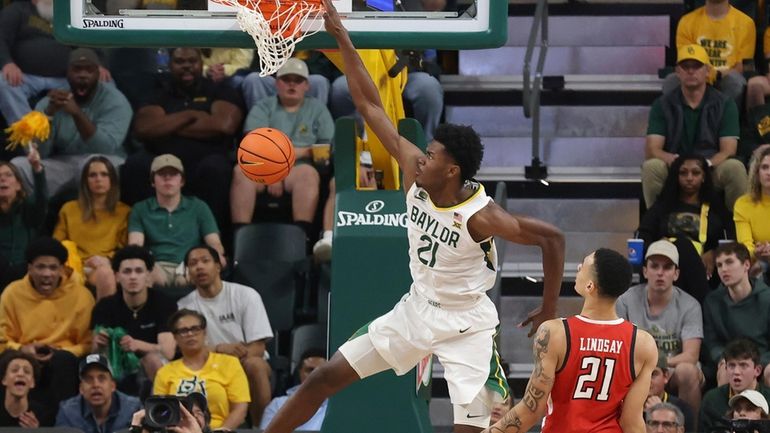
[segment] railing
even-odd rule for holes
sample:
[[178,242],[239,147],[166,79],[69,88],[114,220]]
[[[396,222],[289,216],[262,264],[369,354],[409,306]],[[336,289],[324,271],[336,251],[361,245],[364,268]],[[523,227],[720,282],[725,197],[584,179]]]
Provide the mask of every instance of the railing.
[[[543,70],[548,47],[548,0],[538,0],[526,50],[523,71],[523,84],[522,103],[525,117],[532,119],[532,166],[528,167],[525,174],[527,178],[543,180],[547,175],[545,169],[540,158],[540,99]],[[538,34],[540,34],[538,59],[533,80],[532,76],[531,65]]]

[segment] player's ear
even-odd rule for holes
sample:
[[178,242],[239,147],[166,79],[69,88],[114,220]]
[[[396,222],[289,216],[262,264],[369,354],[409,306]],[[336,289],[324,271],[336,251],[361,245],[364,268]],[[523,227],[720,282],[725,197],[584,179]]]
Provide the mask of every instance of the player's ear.
[[460,168],[459,166],[455,164],[451,164],[448,169],[448,177],[452,177],[459,176],[460,174]]

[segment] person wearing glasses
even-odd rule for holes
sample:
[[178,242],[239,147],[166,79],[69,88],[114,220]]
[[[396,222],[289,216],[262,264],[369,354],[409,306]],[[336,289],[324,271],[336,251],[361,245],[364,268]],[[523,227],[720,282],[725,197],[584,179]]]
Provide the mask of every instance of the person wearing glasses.
[[238,358],[225,354],[212,352],[206,344],[206,330],[207,322],[205,316],[196,311],[181,308],[169,320],[169,326],[182,357],[171,362],[160,369],[155,377],[153,395],[187,395],[193,392],[199,392],[206,395],[211,416],[211,428],[215,430],[235,430],[244,422],[250,400],[249,387],[246,375]]
[[662,402],[653,406],[646,411],[646,431],[649,433],[684,433],[684,416],[681,410],[676,406],[670,403]]

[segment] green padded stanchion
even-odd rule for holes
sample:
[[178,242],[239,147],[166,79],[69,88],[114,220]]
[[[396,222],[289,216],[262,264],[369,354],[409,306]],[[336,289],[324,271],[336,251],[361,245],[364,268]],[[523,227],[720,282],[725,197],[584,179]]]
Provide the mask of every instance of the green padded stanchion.
[[[408,291],[411,281],[408,266],[408,245],[406,235],[405,197],[403,191],[356,191],[355,186],[356,167],[355,140],[355,122],[350,119],[339,119],[336,124],[334,164],[337,190],[333,247],[330,319],[330,349],[332,353],[360,328],[387,311]],[[411,433],[432,432],[427,399],[417,396],[416,371],[412,371],[398,378],[392,371],[384,372],[354,384],[330,399],[322,431],[325,433],[383,433],[406,432]],[[401,134],[424,148],[424,137],[420,126],[414,119],[405,119],[398,124]]]

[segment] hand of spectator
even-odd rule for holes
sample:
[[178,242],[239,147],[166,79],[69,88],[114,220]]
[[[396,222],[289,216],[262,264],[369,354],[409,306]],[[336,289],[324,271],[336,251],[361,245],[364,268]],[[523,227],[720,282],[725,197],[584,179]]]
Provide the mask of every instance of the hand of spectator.
[[666,165],[670,167],[675,160],[679,157],[679,154],[676,154],[665,152],[664,153],[663,159],[666,164]]
[[19,417],[19,425],[24,428],[37,428],[40,426],[38,421],[34,413],[30,411],[27,411],[22,413]]
[[765,261],[770,261],[770,242],[765,242],[761,243],[757,243],[755,246],[755,256],[759,259]]
[[93,336],[93,342],[96,346],[101,347],[107,346],[109,343],[109,337],[105,331],[100,331],[102,332],[94,333]]
[[230,355],[234,356],[238,358],[242,358],[248,354],[248,351],[244,344],[238,343],[234,343],[226,344],[224,343],[216,345],[215,350],[216,352]]
[[323,15],[324,19],[324,24],[326,32],[333,36],[335,39],[347,33],[345,27],[341,24],[341,20],[336,9],[331,0],[323,0],[323,3],[325,11]]
[[75,102],[72,94],[68,91],[60,89],[53,89],[48,92],[49,104],[46,110],[47,114],[52,115],[61,110],[72,114],[72,106],[69,104],[74,104],[78,111],[80,109]]
[[216,83],[220,82],[226,78],[224,66],[223,64],[214,64],[209,66],[208,72],[208,76]]
[[37,173],[41,172],[43,170],[43,166],[41,162],[41,158],[36,144],[33,143],[29,145],[27,157],[29,163],[34,172]]
[[2,71],[3,78],[12,86],[15,87],[21,85],[23,81],[23,74],[19,67],[15,63],[11,62],[3,66]]
[[175,433],[202,433],[202,429],[193,415],[180,403],[181,419],[179,425],[175,426],[171,426],[167,427],[168,430]]
[[94,255],[88,258],[84,263],[84,265],[95,269],[99,267],[104,266],[110,267],[111,265],[110,260],[103,256]]
[[284,185],[283,181],[281,181],[267,186],[267,192],[273,197],[280,197],[283,195],[284,191]]
[[112,81],[112,77],[110,71],[106,68],[102,66],[99,66],[99,78],[100,82],[108,82]]
[[657,404],[662,403],[662,401],[660,397],[656,395],[649,395],[645,401],[644,406],[644,410],[646,411],[650,409],[652,407]]
[[127,352],[136,352],[141,350],[142,344],[140,340],[135,339],[129,335],[124,335],[119,342],[122,349]]
[[145,411],[146,410],[142,409],[133,414],[132,416],[131,425],[134,426],[141,426],[143,423],[145,416]]
[[224,254],[220,254],[219,256],[221,268],[224,269],[227,267],[227,259],[225,255]]

